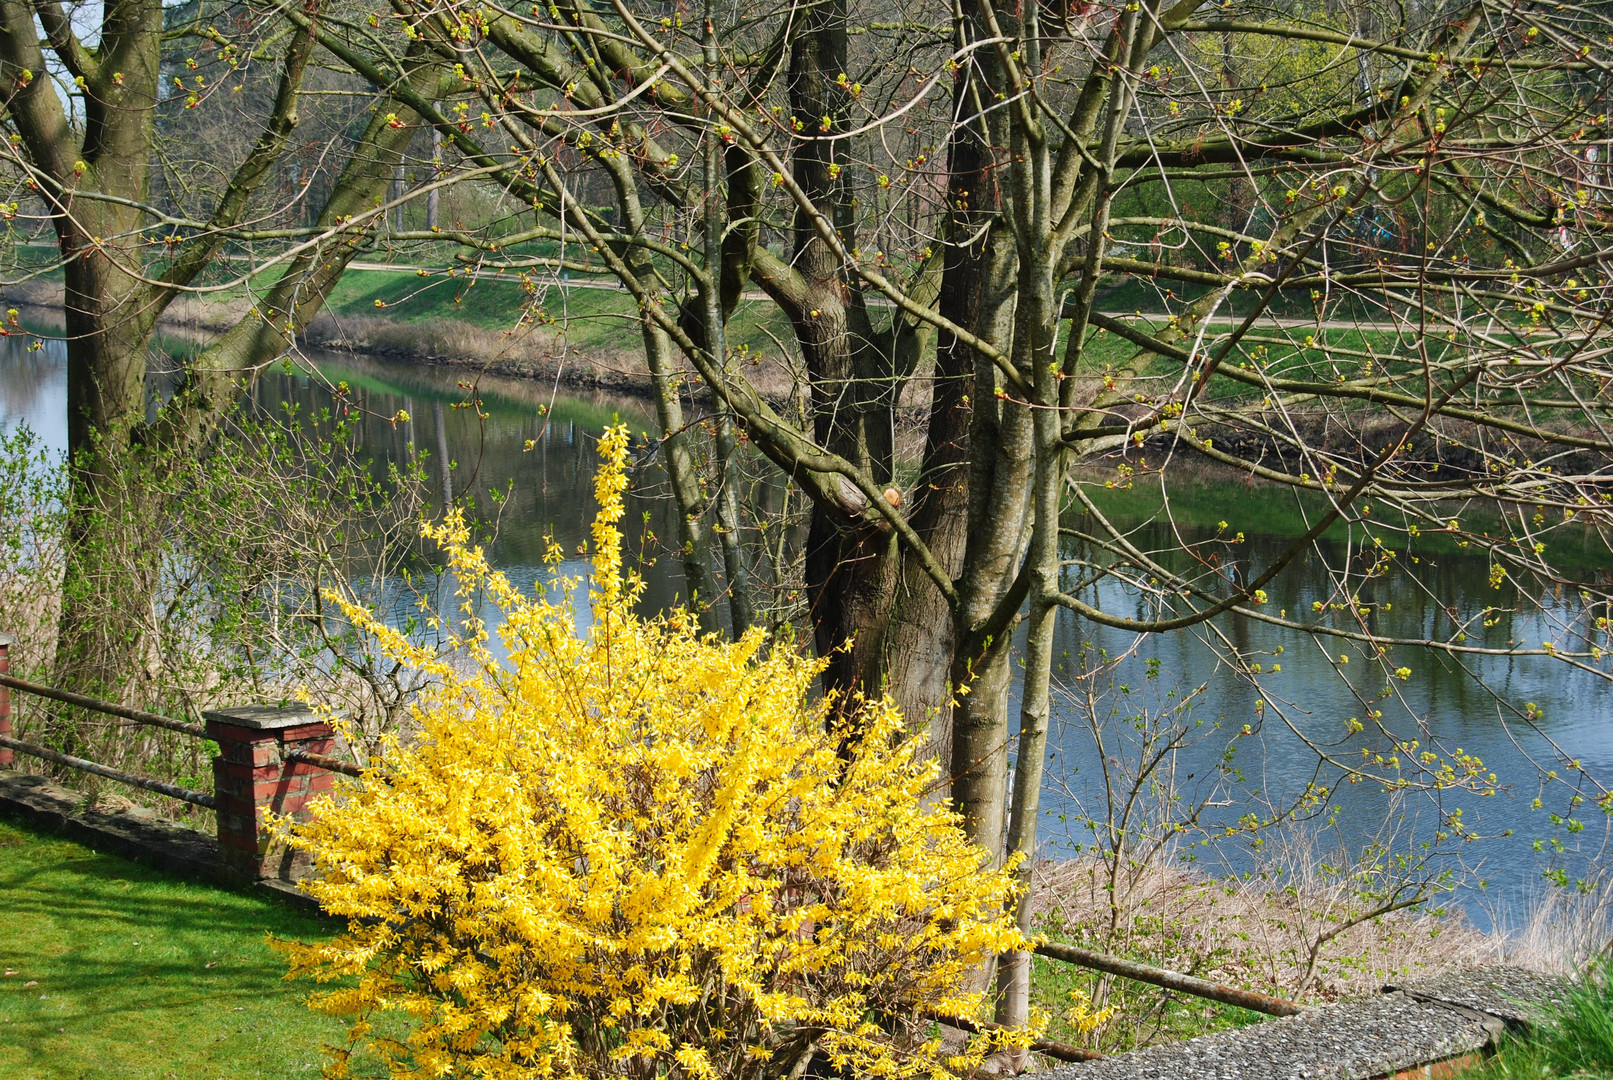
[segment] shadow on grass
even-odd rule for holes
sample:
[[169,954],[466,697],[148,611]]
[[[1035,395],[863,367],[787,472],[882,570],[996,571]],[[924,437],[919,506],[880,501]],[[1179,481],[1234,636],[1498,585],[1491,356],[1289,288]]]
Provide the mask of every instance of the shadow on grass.
[[116,1076],[123,1080],[175,1076],[248,1080],[317,1075],[320,1046],[340,1036],[340,1025],[305,1008],[305,987],[284,982],[285,963],[267,946],[268,935],[306,939],[330,936],[337,927],[287,907],[279,901],[201,884],[0,822],[0,894],[5,897],[6,931],[0,938],[0,1076],[15,1080]]

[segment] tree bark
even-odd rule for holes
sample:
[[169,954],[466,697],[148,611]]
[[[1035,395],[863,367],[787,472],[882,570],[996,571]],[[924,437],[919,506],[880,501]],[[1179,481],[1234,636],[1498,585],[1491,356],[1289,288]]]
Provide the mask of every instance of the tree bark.
[[[339,177],[319,219],[332,238],[295,258],[253,311],[190,362],[171,398],[159,410],[147,398],[145,382],[152,336],[159,314],[216,254],[228,230],[246,218],[253,194],[273,171],[297,121],[297,100],[314,42],[306,26],[289,34],[276,99],[256,145],[237,168],[214,208],[209,230],[181,241],[161,271],[149,271],[151,166],[156,159],[154,113],[160,94],[163,5],[155,0],[126,0],[106,6],[97,50],[79,45],[70,25],[50,19],[52,50],[82,81],[86,126],[79,142],[47,77],[29,6],[6,0],[0,4],[0,76],[27,83],[11,110],[34,180],[51,216],[64,266],[68,380],[68,447],[73,486],[54,678],[84,692],[121,701],[136,693],[148,657],[146,640],[160,568],[161,484],[167,463],[200,453],[263,363],[287,347],[317,311],[369,228],[347,224],[370,210],[391,180],[416,116],[405,111],[403,124],[389,125],[378,112]],[[416,64],[413,79],[434,86],[439,77]],[[74,742],[72,730],[62,730],[58,742]]]

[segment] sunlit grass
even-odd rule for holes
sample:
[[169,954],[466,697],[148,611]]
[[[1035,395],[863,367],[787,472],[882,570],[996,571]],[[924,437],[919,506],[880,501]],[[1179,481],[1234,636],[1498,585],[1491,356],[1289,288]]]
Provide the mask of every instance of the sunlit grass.
[[1613,985],[1609,982],[1610,969],[1605,963],[1577,984],[1547,1022],[1536,1025],[1528,1035],[1505,1040],[1496,1054],[1482,1065],[1462,1074],[1462,1080],[1546,1080],[1551,1077],[1578,1080],[1613,1080]]
[[268,934],[306,938],[329,935],[331,926],[274,900],[195,883],[0,821],[0,895],[3,899],[3,928],[0,932],[0,1074],[8,1080],[78,1080],[82,1079],[277,1080],[320,1075],[322,1043],[339,1037],[340,1026],[303,1006],[304,989],[281,981],[286,963],[267,946]]

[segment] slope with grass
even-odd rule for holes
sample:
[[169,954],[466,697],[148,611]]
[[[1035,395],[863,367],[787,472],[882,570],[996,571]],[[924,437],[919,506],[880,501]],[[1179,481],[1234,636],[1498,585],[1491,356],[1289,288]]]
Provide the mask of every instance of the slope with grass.
[[1603,961],[1585,974],[1558,1008],[1551,1010],[1544,1022],[1533,1025],[1527,1034],[1504,1040],[1496,1054],[1479,1067],[1460,1074],[1462,1080],[1613,1080],[1613,962]]
[[0,821],[0,896],[3,902],[0,961],[0,1076],[12,1080],[167,1080],[283,1080],[320,1075],[322,1043],[340,1036],[340,1025],[308,1011],[302,989],[284,983],[285,962],[268,947],[269,935],[307,939],[329,935],[332,927],[268,897],[260,898],[187,881]]

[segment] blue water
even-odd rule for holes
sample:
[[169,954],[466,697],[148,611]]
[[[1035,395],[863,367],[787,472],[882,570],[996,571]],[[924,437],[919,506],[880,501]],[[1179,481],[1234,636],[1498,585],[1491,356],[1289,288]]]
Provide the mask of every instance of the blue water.
[[[1264,819],[1314,783],[1330,790],[1308,827],[1332,820],[1321,841],[1355,849],[1375,840],[1413,860],[1418,875],[1450,874],[1460,888],[1448,899],[1484,927],[1497,906],[1516,917],[1553,868],[1574,880],[1603,873],[1606,818],[1592,807],[1570,805],[1575,789],[1600,794],[1585,777],[1613,777],[1609,682],[1546,657],[1446,657],[1412,647],[1395,652],[1390,666],[1413,669],[1403,683],[1348,645],[1234,616],[1192,631],[1146,638],[1091,625],[1064,611],[1058,633],[1058,692],[1041,808],[1043,845],[1050,855],[1081,849],[1110,835],[1083,822],[1103,822],[1137,790],[1138,819],[1184,820],[1192,826],[1171,842],[1176,856],[1217,872],[1249,873],[1262,867],[1260,844],[1238,826],[1250,813]],[[551,397],[548,387],[482,381],[482,413],[452,407],[466,396],[454,372],[330,355],[317,361],[361,390],[368,413],[363,442],[379,463],[399,458],[410,443],[433,451],[437,497],[468,494],[480,512],[499,519],[489,558],[523,588],[543,588],[542,552],[550,534],[572,553],[584,542],[593,511],[594,438],[613,415],[649,429],[642,403],[601,397]],[[1174,522],[1164,521],[1156,495],[1112,496],[1106,510],[1133,525],[1139,546],[1166,549],[1179,537],[1198,544],[1215,538],[1221,513],[1247,538],[1225,573],[1251,573],[1289,541],[1293,516],[1272,512],[1287,495],[1251,489],[1242,479],[1203,473],[1173,486]],[[1443,604],[1466,610],[1514,601],[1490,588],[1484,558],[1430,546],[1412,571],[1408,561],[1370,586],[1376,630],[1402,637],[1445,636]],[[1448,759],[1459,750],[1482,759],[1503,790],[1483,799],[1462,792],[1394,793],[1372,778],[1352,783],[1338,764],[1319,763],[1319,752],[1359,766],[1362,747],[1383,748],[1367,709],[1382,710],[1382,727]],[[65,443],[65,359],[58,341],[32,352],[12,338],[0,343],[0,432],[26,422],[57,453]],[[649,608],[665,607],[685,593],[680,573],[662,538],[675,536],[671,507],[655,467],[637,469],[627,523],[645,522]],[[1347,558],[1358,537],[1337,537],[1302,556],[1269,588],[1268,610],[1308,619],[1313,602],[1331,599],[1329,570]],[[1474,643],[1564,641],[1563,625],[1577,615],[1570,591],[1541,608],[1506,615],[1471,636]],[[310,408],[331,403],[320,380],[276,371],[265,376],[253,398],[267,415],[289,400]],[[1138,591],[1110,578],[1082,594],[1107,611],[1146,617],[1150,610]],[[1138,763],[1150,758],[1149,730],[1174,732],[1180,743],[1140,785]],[[1220,660],[1233,645],[1265,668],[1258,686]],[[1471,840],[1447,827],[1455,809]],[[410,413],[407,426],[385,420],[400,408]],[[561,571],[580,574],[586,565],[572,558]],[[1585,775],[1565,769],[1564,759],[1579,759]],[[1091,556],[1071,539],[1067,557]],[[1346,727],[1352,717],[1369,725],[1357,735]],[[1595,572],[1595,556],[1587,554],[1579,569]],[[507,493],[502,504],[488,498],[491,487]],[[1419,846],[1443,829],[1447,841]]]

